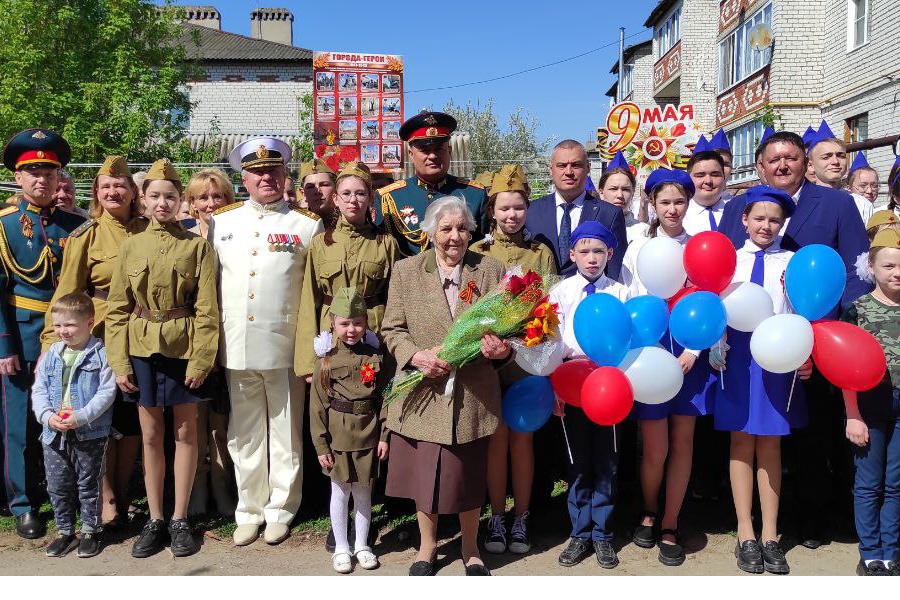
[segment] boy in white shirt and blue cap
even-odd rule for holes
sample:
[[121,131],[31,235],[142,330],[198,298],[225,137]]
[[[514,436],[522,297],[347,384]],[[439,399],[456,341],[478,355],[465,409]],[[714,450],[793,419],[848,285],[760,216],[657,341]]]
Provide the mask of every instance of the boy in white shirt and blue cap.
[[[618,459],[614,443],[614,428],[597,425],[588,419],[580,408],[568,407],[566,423],[573,462],[569,476],[568,508],[572,526],[570,544],[559,556],[559,565],[568,567],[576,565],[594,551],[601,567],[611,569],[620,563],[612,545],[613,535],[609,522],[614,505],[616,475]],[[626,287],[604,275],[604,271],[617,246],[616,236],[599,221],[586,221],[573,230],[570,242],[570,258],[577,268],[577,272],[554,287],[550,294],[550,301],[557,304],[563,341],[569,350],[569,358],[586,358],[574,336],[573,317],[578,304],[587,296],[594,293],[609,293],[623,301],[627,300],[629,293]]]

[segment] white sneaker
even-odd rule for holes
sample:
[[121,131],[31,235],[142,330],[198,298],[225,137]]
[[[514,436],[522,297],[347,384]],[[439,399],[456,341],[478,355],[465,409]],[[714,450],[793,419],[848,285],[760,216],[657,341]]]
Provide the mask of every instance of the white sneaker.
[[333,568],[336,572],[344,574],[351,573],[353,569],[352,566],[352,556],[347,552],[336,552],[332,557]]
[[380,564],[377,557],[374,554],[369,547],[365,547],[355,552],[355,557],[361,567],[367,570],[372,570],[378,568]]

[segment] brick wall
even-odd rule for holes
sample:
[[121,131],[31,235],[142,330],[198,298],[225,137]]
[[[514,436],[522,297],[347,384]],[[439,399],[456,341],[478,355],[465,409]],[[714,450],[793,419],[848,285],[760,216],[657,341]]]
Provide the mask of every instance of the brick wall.
[[266,133],[284,135],[296,133],[299,123],[299,97],[312,91],[312,69],[309,63],[262,63],[212,62],[204,65],[205,76],[189,84],[191,102],[196,104],[190,121],[190,133],[194,134],[208,131],[213,120],[217,120],[221,133]]
[[651,106],[655,104],[653,96],[653,73],[655,60],[653,58],[652,45],[643,50],[638,52],[632,57],[633,69],[632,86],[633,90],[629,99],[637,104],[641,106]]
[[[825,70],[824,49],[825,44],[824,17],[825,7],[829,0],[773,0],[773,17],[774,47],[770,75],[770,101],[774,103],[812,103],[816,105],[821,104]],[[789,107],[779,110],[783,112],[797,112]],[[801,133],[809,123],[805,123],[799,133]],[[800,112],[807,112],[802,106]]]
[[717,46],[715,42],[718,31],[719,0],[690,0],[683,3],[681,17],[681,36],[682,51],[680,85],[680,104],[694,104],[695,119],[703,131],[709,131],[715,126],[715,107],[718,55]]

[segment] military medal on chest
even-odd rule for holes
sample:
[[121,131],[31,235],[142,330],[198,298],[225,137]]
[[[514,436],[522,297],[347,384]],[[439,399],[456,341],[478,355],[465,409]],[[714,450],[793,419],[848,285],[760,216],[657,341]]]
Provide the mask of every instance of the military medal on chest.
[[299,251],[303,246],[300,236],[295,234],[286,234],[270,233],[267,238],[269,245],[269,251],[288,252],[294,253]]

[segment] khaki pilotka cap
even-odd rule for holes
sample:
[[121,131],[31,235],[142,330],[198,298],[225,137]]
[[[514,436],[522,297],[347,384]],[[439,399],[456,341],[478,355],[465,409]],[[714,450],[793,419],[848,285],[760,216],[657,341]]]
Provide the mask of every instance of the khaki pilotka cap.
[[180,175],[168,159],[159,159],[152,164],[148,171],[143,184],[146,186],[146,182],[156,180],[168,180],[180,186],[182,182]]
[[481,185],[487,189],[491,187],[492,182],[495,175],[495,171],[485,171],[476,175],[473,181]]
[[502,167],[493,177],[490,187],[490,195],[493,196],[501,192],[517,191],[524,193],[527,200],[530,196],[530,190],[524,170],[519,164],[509,164]]
[[900,248],[900,230],[889,228],[878,232],[873,239],[870,245],[870,249],[881,248]]
[[358,161],[350,161],[340,171],[337,176],[337,179],[347,176],[354,176],[358,177],[370,185],[371,185],[371,172],[368,166]]
[[866,229],[867,231],[879,226],[883,225],[900,223],[900,219],[895,215],[893,211],[887,210],[880,210],[873,213],[866,223]]
[[303,162],[300,167],[298,176],[299,178],[299,183],[302,184],[306,177],[311,174],[328,173],[332,175],[335,175],[334,171],[322,160],[318,158],[314,158],[314,160],[309,162]]
[[99,176],[124,177],[131,177],[126,158],[120,155],[111,155],[106,157],[104,162],[101,166],[96,175]]
[[332,315],[343,318],[353,318],[367,315],[365,301],[356,288],[345,287],[337,289],[333,296],[333,300],[330,306],[330,311]]

